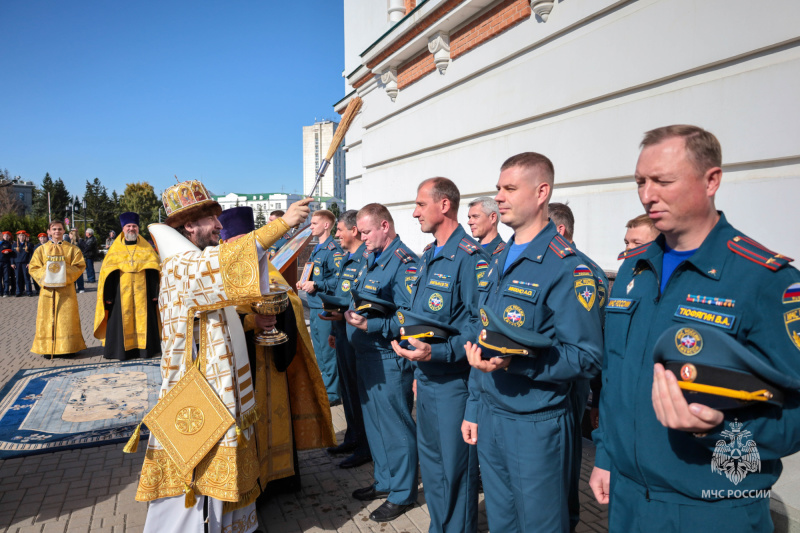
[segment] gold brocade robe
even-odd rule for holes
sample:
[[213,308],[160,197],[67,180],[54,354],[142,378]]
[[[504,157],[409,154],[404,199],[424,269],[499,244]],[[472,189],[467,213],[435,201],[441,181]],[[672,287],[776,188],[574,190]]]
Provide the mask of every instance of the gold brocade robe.
[[[186,340],[192,336],[194,318],[197,318],[198,361],[207,380],[236,421],[217,443],[206,443],[210,449],[194,470],[185,474],[180,473],[166,451],[151,433],[136,496],[137,501],[147,501],[184,494],[190,486],[195,494],[209,496],[225,502],[224,512],[242,508],[253,502],[260,492],[258,484],[259,472],[253,425],[260,414],[256,406],[249,363],[238,364],[240,351],[233,349],[236,341],[230,333],[236,329],[229,321],[226,308],[249,304],[261,299],[261,277],[256,242],[265,250],[288,229],[281,218],[233,242],[194,251],[179,252],[167,258],[162,264],[159,307],[162,323],[162,397],[178,382],[187,369],[192,347]],[[156,240],[163,257],[166,247]],[[315,412],[320,413],[324,410],[319,405]],[[317,371],[318,385],[323,386]],[[241,431],[241,438],[237,438],[237,430]]]
[[136,245],[126,245],[122,232],[116,239],[103,260],[97,291],[97,302],[94,321],[94,337],[105,342],[107,322],[109,314],[104,305],[104,290],[107,277],[116,270],[120,271],[119,285],[122,310],[122,326],[125,350],[146,349],[147,345],[147,291],[145,269],[160,270],[160,259],[148,242],[138,235]]
[[[40,355],[57,354],[69,354],[78,352],[86,348],[82,334],[76,293],[74,284],[85,269],[85,261],[82,253],[77,246],[64,242],[57,244],[49,241],[35,250],[29,266],[29,274],[40,286],[35,337],[31,351]],[[63,256],[66,269],[66,286],[54,288],[42,285],[48,260],[52,256]]]
[[[299,336],[294,358],[285,373],[278,371],[272,357],[272,348],[256,345],[256,367],[254,373],[256,404],[261,415],[255,425],[259,467],[259,478],[262,488],[271,480],[292,476],[294,472],[292,432],[299,451],[337,445],[329,409],[327,395],[315,357],[309,333],[305,323],[302,302],[294,291],[290,291],[289,296],[294,312],[296,327]],[[269,273],[270,281],[288,285],[285,280],[270,262]],[[254,315],[250,314],[245,318],[245,330],[254,329]]]

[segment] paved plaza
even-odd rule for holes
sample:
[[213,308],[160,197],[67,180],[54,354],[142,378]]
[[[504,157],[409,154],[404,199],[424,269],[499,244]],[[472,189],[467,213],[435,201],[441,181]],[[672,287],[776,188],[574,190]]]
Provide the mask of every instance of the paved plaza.
[[[143,440],[136,454],[122,454],[123,444],[109,445],[37,455],[0,461],[0,531],[9,533],[120,532],[134,533],[142,531],[148,505],[133,500],[145,448]],[[349,470],[336,468],[341,458],[330,458],[323,449],[299,453],[302,490],[298,493],[275,497],[259,509],[261,529],[269,533],[315,532],[327,531],[348,532],[414,533],[427,531],[429,520],[422,487],[418,506],[390,523],[378,524],[367,517],[383,500],[366,504],[353,499],[350,493],[372,481],[372,464]],[[50,360],[30,352],[35,326],[37,298],[0,298],[0,339],[0,387],[4,386],[19,369],[63,366],[72,364],[102,362],[100,343],[92,336],[97,284],[86,284],[87,292],[78,296],[83,334],[88,348],[74,357]],[[584,452],[581,487],[582,519],[577,532],[607,531],[607,511],[596,504],[587,484],[593,461],[594,450],[588,442]],[[342,406],[332,408],[335,429],[340,442],[345,428]],[[481,494],[479,531],[489,531]]]

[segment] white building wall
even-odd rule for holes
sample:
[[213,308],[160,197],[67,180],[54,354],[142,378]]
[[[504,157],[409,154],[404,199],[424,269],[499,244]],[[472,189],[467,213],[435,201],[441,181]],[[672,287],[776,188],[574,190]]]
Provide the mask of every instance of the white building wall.
[[[631,180],[643,131],[673,123],[697,124],[716,134],[723,145],[724,178],[716,203],[734,225],[779,253],[800,258],[796,208],[789,202],[800,195],[800,21],[800,1],[774,0],[757,6],[743,0],[593,0],[564,0],[556,5],[546,23],[534,16],[452,61],[443,76],[435,72],[401,90],[393,103],[379,82],[372,80],[358,90],[365,106],[347,136],[348,205],[354,209],[375,200],[391,207],[401,237],[418,252],[431,240],[410,216],[418,182],[439,174],[453,179],[462,191],[461,221],[465,222],[468,199],[493,193],[501,164],[507,157],[523,151],[539,151],[552,159],[556,169],[555,201],[568,201],[576,216],[576,243],[606,269],[616,270],[626,221],[643,212]],[[346,44],[378,39],[380,33],[364,36],[371,26],[352,23],[356,13],[369,11],[372,0],[345,0],[346,66],[359,58]]]

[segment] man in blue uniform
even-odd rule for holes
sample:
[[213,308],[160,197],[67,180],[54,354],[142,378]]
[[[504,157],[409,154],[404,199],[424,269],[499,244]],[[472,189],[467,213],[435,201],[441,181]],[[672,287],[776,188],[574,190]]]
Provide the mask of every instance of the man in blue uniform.
[[314,249],[309,259],[312,264],[312,275],[309,281],[297,283],[297,289],[308,292],[307,302],[310,309],[310,328],[312,340],[318,363],[331,405],[337,405],[342,402],[339,397],[339,385],[335,350],[327,342],[332,331],[331,323],[318,316],[323,310],[323,304],[317,293],[333,294],[336,286],[336,274],[342,261],[343,253],[341,248],[335,241],[331,233],[336,223],[335,215],[328,210],[320,210],[313,213],[311,220],[311,234],[319,239],[319,243]]
[[[694,355],[704,347],[695,325],[717,328],[744,346],[757,364],[768,365],[795,382],[800,376],[800,273],[786,264],[792,260],[770,251],[732,227],[715,206],[715,195],[722,179],[720,144],[714,135],[696,126],[674,125],[646,132],[635,173],[640,201],[662,235],[653,242],[621,254],[624,259],[607,306],[605,353],[599,429],[593,433],[598,450],[590,484],[599,503],[610,503],[608,528],[612,531],[652,531],[655,523],[659,531],[772,531],[768,492],[782,471],[780,458],[800,450],[800,395],[796,389],[786,389],[783,407],[763,404],[722,411],[697,403],[688,403],[674,374],[653,361],[654,345],[664,331],[675,325],[685,326],[672,342],[686,356]],[[715,466],[722,457],[716,448],[728,444],[728,434],[749,432],[757,448],[758,468],[742,469],[744,457],[730,467],[738,474],[731,480]],[[694,379],[689,365],[681,381]]]
[[[356,355],[347,337],[346,324],[343,317],[343,313],[332,311],[324,319],[332,321],[333,329],[329,343],[335,346],[340,389],[347,428],[342,444],[327,450],[331,454],[352,453],[339,464],[340,468],[354,468],[372,460],[365,430],[358,388],[356,369]],[[357,210],[349,210],[342,214],[337,224],[337,237],[345,253],[340,269],[336,274],[337,282],[334,297],[349,302],[351,291],[355,286],[357,275],[369,255],[357,227]]]
[[[369,317],[360,315],[352,308],[345,313],[348,336],[356,354],[359,393],[367,436],[374,463],[375,484],[354,491],[353,498],[365,501],[386,497],[386,501],[370,515],[371,519],[380,522],[393,520],[412,507],[417,499],[418,456],[416,442],[416,426],[411,414],[413,406],[413,370],[410,361],[397,356],[389,342],[399,335],[399,323],[394,313],[375,313]],[[362,208],[357,214],[357,225],[370,255],[358,274],[356,286],[365,297],[392,304],[396,307],[408,307],[412,287],[417,275],[417,256],[397,237],[392,216],[384,205],[372,203]]]
[[457,221],[460,193],[455,184],[447,178],[437,177],[422,182],[418,188],[414,217],[418,219],[423,233],[432,233],[436,240],[427,247],[422,257],[409,308],[415,314],[454,327],[459,333],[448,337],[446,342],[430,344],[416,338],[409,338],[410,349],[402,348],[396,340],[391,342],[396,353],[414,363],[417,383],[417,437],[421,474],[431,520],[429,531],[463,533],[477,531],[478,466],[476,449],[463,441],[460,434],[468,393],[469,366],[464,348],[466,341],[475,339],[479,328],[477,277],[488,270],[488,256],[467,234]]
[[5,297],[12,295],[12,282],[13,276],[12,267],[14,254],[13,249],[12,235],[10,231],[2,231],[2,240],[0,240],[0,293]]
[[[580,508],[579,487],[582,459],[582,423],[590,390],[590,379],[578,379],[570,391],[570,401],[573,409],[575,438],[573,442],[569,495],[570,529],[574,531],[580,520]],[[602,268],[576,247],[574,240],[574,215],[571,209],[567,204],[552,201],[548,206],[549,218],[556,227],[557,232],[569,242],[573,250],[583,261],[583,266],[588,267],[595,277],[597,292],[597,297],[602,321],[608,288],[608,279]]]
[[469,341],[466,346],[467,357],[473,368],[470,381],[470,395],[462,428],[463,439],[470,444],[477,444],[489,524],[491,531],[513,532],[532,531],[569,531],[568,490],[574,424],[568,396],[575,380],[591,378],[598,370],[602,353],[602,330],[595,277],[549,220],[547,207],[554,181],[553,165],[544,155],[529,152],[513,156],[502,165],[496,198],[502,221],[514,230],[514,236],[505,247],[496,249],[491,259],[489,271],[479,286],[481,307],[490,310],[507,324],[552,339],[552,346],[544,348],[529,347],[530,354],[482,359],[480,346]]
[[497,204],[491,197],[480,197],[473,200],[469,203],[468,220],[468,225],[474,238],[484,249],[490,257],[498,246],[504,242],[498,233],[499,213]]

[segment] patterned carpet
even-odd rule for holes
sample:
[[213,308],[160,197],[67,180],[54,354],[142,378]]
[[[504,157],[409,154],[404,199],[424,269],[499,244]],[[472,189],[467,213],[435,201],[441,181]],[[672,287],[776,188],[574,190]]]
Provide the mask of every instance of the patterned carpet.
[[[160,358],[117,362],[19,370],[0,393],[0,459],[84,447],[97,446],[126,441],[142,418],[156,404],[161,381]],[[143,426],[142,438],[148,433]]]

